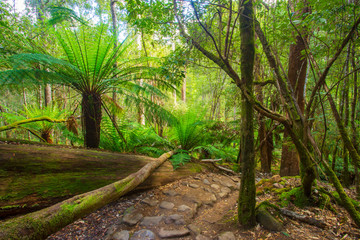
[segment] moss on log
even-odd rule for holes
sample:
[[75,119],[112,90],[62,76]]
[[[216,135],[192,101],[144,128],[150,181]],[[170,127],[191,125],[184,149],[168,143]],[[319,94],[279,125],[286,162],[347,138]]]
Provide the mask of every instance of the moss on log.
[[36,212],[32,213],[0,223],[0,240],[17,239],[43,239],[67,225],[84,216],[94,211],[119,198],[132,190],[150,176],[153,171],[173,155],[173,151],[161,155],[156,161],[147,164],[138,171],[121,180],[96,190],[76,196],[54,205]]
[[21,125],[34,122],[43,121],[51,122],[56,123],[60,123],[68,121],[64,119],[52,119],[48,117],[39,117],[37,118],[32,118],[19,121],[13,123],[5,126],[1,126],[0,128],[0,132],[3,131],[10,130],[18,127]]

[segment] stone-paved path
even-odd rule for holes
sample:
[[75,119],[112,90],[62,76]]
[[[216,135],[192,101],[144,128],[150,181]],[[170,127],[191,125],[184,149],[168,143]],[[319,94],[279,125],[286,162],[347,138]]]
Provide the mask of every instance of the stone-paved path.
[[[164,186],[155,194],[146,196],[125,211],[120,217],[121,221],[108,228],[105,239],[110,240],[143,240],[175,238],[178,239],[191,239],[204,240],[213,238],[215,229],[208,229],[209,224],[213,224],[222,221],[224,216],[211,213],[211,219],[207,211],[213,211],[213,209],[228,208],[229,211],[235,207],[239,186],[239,178],[209,173],[195,176]],[[228,240],[235,239],[234,233],[225,231],[218,234],[217,238],[221,240]]]

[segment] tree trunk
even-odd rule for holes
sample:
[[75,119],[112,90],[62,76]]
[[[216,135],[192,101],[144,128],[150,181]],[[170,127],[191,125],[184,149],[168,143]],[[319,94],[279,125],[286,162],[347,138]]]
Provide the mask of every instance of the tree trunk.
[[[307,41],[307,35],[303,38],[297,34],[296,39],[296,43],[290,45],[289,59],[288,76],[289,81],[292,88],[301,113],[304,113],[304,107],[305,103],[304,99],[305,93],[305,86],[307,66],[307,58],[305,54],[304,54],[306,46],[304,41]],[[294,176],[299,175],[299,155],[294,145],[290,139],[288,135],[288,130],[285,129],[284,134],[284,140],[282,149],[282,153],[280,171],[280,176]],[[304,8],[301,13],[309,12],[309,8],[305,7]]]
[[51,104],[52,99],[51,88],[50,84],[46,84],[44,90],[44,101],[45,99],[44,103],[45,107],[50,106]]
[[[114,44],[114,48],[115,50],[118,46],[117,39],[117,19],[115,8],[115,6],[116,0],[111,0],[110,3],[110,7],[112,20],[113,34],[116,39],[115,43]],[[117,100],[117,95],[115,87],[113,90],[112,97],[115,104]],[[116,123],[116,118],[115,109],[113,113],[112,112],[112,117]],[[116,69],[117,67],[117,63],[115,62],[113,67]]]
[[[253,227],[256,225],[255,206],[256,202],[255,195],[256,190],[255,185],[255,164],[254,141],[254,135],[253,122],[254,110],[250,101],[243,96],[242,109],[242,128],[241,151],[242,158],[241,167],[241,181],[238,205],[238,218],[240,224],[246,227]],[[243,3],[243,11],[240,17],[241,57],[241,74],[242,78],[241,80],[245,87],[248,94],[253,94],[253,81],[254,77],[253,74],[255,53],[254,22],[253,0],[249,0]]]
[[83,128],[85,132],[84,141],[85,146],[89,148],[98,148],[100,141],[100,125],[102,116],[101,109],[102,103],[101,96],[97,93],[84,93],[82,96],[82,104],[83,124]]
[[0,223],[0,240],[11,239],[35,239],[33,240],[43,239],[67,225],[84,216],[104,206],[109,203],[114,201],[129,192],[135,188],[151,175],[152,172],[170,157],[174,154],[172,150],[171,152],[165,153],[153,162],[147,164],[138,171],[119,181],[93,191],[76,196],[47,208],[16,218]]

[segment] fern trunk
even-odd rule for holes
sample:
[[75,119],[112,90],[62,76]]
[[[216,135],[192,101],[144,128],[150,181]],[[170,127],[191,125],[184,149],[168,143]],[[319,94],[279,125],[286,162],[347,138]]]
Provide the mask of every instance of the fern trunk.
[[83,123],[83,127],[85,132],[84,141],[85,146],[89,148],[98,148],[100,141],[100,127],[102,115],[101,110],[102,104],[101,95],[98,93],[84,93],[82,97],[82,103]]

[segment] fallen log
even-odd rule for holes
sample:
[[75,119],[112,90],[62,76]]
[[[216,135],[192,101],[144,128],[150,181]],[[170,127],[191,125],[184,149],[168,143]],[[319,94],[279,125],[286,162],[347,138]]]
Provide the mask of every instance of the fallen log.
[[279,211],[281,214],[291,218],[295,220],[303,222],[308,224],[313,225],[319,228],[324,229],[328,226],[325,222],[303,215],[297,213],[283,208],[280,208]]
[[151,175],[152,172],[174,154],[173,150],[169,152],[165,153],[153,162],[147,164],[138,171],[119,181],[93,191],[76,196],[54,205],[36,212],[35,212],[0,223],[0,240],[17,239],[45,239],[46,237],[78,219],[85,216],[90,213],[121,197],[135,188]]

